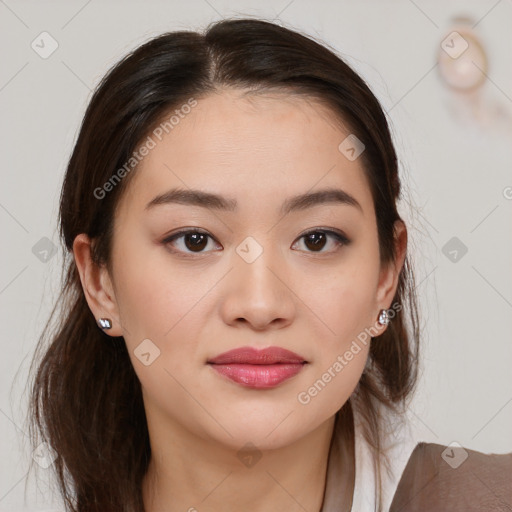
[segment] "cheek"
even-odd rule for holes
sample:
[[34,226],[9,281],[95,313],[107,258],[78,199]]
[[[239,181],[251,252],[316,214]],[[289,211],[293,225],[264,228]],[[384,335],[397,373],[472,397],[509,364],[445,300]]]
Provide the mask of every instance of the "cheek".
[[345,279],[331,280],[323,296],[316,297],[316,308],[322,321],[329,328],[322,329],[323,335],[316,337],[320,350],[316,350],[314,364],[308,382],[298,391],[297,401],[311,417],[324,417],[336,413],[347,401],[359,382],[367,361],[371,340],[364,330],[372,324],[368,323],[372,293],[370,284],[353,276],[345,276]]
[[302,394],[297,397],[299,403],[304,406],[308,405],[310,411],[336,412],[349,398],[359,381],[367,360],[371,339],[366,330],[374,324],[373,314],[376,285],[378,278],[378,251],[354,251],[346,260],[327,276],[320,274],[307,279],[303,282],[314,293],[309,293],[308,305],[320,320],[322,335],[317,336],[317,342],[321,350],[316,351],[314,371],[306,387],[301,389]]
[[126,329],[129,338],[135,340],[139,338],[152,337],[163,342],[173,334],[181,325],[186,323],[187,315],[208,289],[208,280],[199,277],[199,272],[183,272],[182,267],[172,263],[170,255],[161,247],[150,247],[147,242],[125,244],[124,256],[118,259],[118,264],[116,268],[117,298],[122,322]]
[[[199,367],[204,363],[200,343],[203,337],[205,319],[209,318],[219,276],[201,270],[199,266],[176,264],[164,248],[154,248],[143,251],[134,244],[125,254],[130,254],[121,260],[116,273],[116,278],[120,284],[118,301],[121,318],[125,332],[124,338],[134,367],[143,386],[157,394],[164,392],[163,400],[168,393],[180,395],[180,387],[171,375],[181,382],[184,374],[193,366]],[[153,359],[153,351],[157,356],[150,366],[145,367],[137,357],[141,352],[142,343],[146,344]],[[163,391],[161,383],[166,383]]]
[[348,259],[332,271],[326,274],[305,278],[304,285],[310,291],[304,296],[308,297],[307,305],[323,323],[326,327],[325,331],[326,335],[325,340],[333,348],[342,349],[344,345],[366,328],[373,325],[373,320],[376,285],[378,274],[373,256],[367,257],[354,253],[353,258]]
[[125,253],[130,255],[119,260],[116,272],[119,311],[125,332],[124,337],[132,364],[145,394],[146,403],[153,403],[162,410],[168,409],[171,400],[174,410],[181,411],[191,406],[183,387],[185,381],[184,372],[190,373],[190,367],[195,364],[201,328],[200,317],[207,314],[204,310],[204,304],[201,300],[213,286],[215,282],[209,283],[208,279],[200,276],[200,272],[184,272],[172,265],[164,250],[148,250],[144,253],[134,245]]
[[348,342],[341,338],[336,347],[332,347],[323,353],[321,359],[316,360],[315,368],[306,384],[299,389],[296,396],[297,406],[304,416],[310,419],[317,418],[326,418],[336,413],[347,401],[355,390],[364,370],[370,346],[370,341],[362,342],[355,339]]

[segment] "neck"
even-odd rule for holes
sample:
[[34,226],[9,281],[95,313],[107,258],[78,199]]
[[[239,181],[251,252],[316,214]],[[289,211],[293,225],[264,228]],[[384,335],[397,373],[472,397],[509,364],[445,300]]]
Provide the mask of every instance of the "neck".
[[236,450],[198,436],[174,423],[163,423],[160,419],[154,423],[158,428],[151,428],[151,423],[148,419],[152,453],[152,457],[143,482],[143,495],[146,512],[177,511],[201,512],[250,510],[254,512],[267,512],[271,510],[286,510],[290,512],[321,511],[324,498],[328,460],[334,424],[334,415],[306,436],[289,445],[271,450],[248,452],[245,456]]

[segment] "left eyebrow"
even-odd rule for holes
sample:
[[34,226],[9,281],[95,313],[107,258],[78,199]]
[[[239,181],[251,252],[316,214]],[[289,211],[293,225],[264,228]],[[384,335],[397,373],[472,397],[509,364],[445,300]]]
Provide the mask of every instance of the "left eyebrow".
[[280,212],[285,215],[291,212],[306,209],[323,204],[336,204],[347,205],[355,207],[363,213],[362,205],[351,195],[342,189],[328,188],[314,192],[301,194],[287,199],[283,204]]
[[[212,209],[233,212],[237,212],[237,201],[231,198],[227,198],[223,196],[195,189],[173,189],[155,197],[146,205],[145,209],[148,210],[158,205],[169,204],[179,204],[202,207]],[[291,197],[286,199],[282,205],[280,214],[285,215],[291,212],[307,209],[318,205],[334,203],[353,206],[363,212],[362,206],[354,197],[342,189],[328,188],[314,192],[306,193]]]

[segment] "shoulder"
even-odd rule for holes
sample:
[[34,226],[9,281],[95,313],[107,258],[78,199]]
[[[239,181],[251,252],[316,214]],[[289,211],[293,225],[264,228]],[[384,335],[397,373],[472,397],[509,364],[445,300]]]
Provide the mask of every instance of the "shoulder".
[[416,445],[409,458],[395,492],[389,512],[424,512],[444,510],[469,512],[474,511],[507,511],[512,509],[512,453],[500,454],[488,454],[458,446],[446,446],[434,443],[421,442]]

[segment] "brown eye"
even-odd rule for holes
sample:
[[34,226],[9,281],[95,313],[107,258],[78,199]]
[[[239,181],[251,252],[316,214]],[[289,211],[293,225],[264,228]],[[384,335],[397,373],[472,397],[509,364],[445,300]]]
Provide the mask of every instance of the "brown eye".
[[319,253],[334,252],[329,250],[323,251],[324,247],[328,245],[329,239],[333,238],[335,240],[334,251],[341,246],[350,244],[349,240],[343,234],[330,230],[314,230],[302,235],[299,240],[304,239],[304,244],[309,252]]
[[186,247],[194,252],[203,250],[207,244],[207,236],[202,233],[190,233],[185,235],[184,236],[184,242]]
[[[173,251],[176,247],[176,252],[181,252],[186,255],[192,253],[200,254],[208,251],[203,250],[207,247],[209,241],[212,237],[204,232],[196,230],[188,230],[186,231],[182,231],[167,238],[163,241],[164,244],[173,246]],[[178,245],[176,241],[182,241]]]
[[305,235],[305,243],[308,248],[314,251],[321,250],[325,246],[327,239],[325,233],[321,232],[316,232]]

